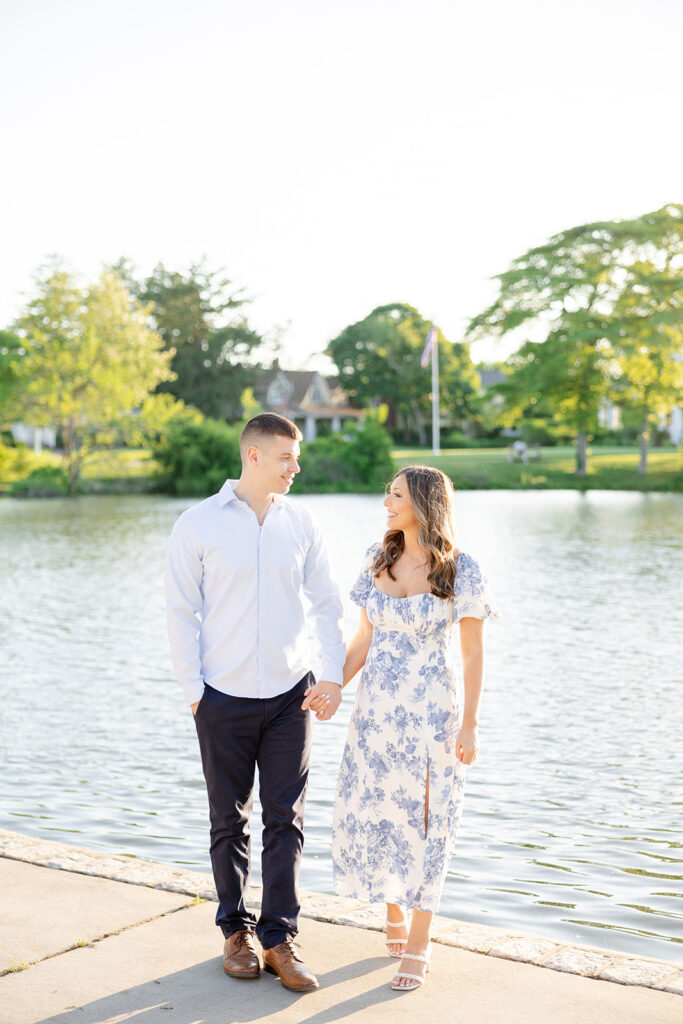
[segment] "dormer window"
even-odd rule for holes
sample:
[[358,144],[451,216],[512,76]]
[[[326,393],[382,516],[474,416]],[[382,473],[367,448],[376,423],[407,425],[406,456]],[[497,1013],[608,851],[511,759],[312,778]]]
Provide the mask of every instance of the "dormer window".
[[283,407],[287,406],[290,396],[290,386],[286,379],[283,375],[278,375],[271,383],[268,388],[267,397],[267,403],[272,406],[278,406]]

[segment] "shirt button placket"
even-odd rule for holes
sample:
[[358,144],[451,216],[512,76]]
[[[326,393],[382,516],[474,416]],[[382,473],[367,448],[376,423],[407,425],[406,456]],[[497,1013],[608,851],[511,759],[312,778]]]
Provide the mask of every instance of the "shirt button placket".
[[257,623],[257,695],[261,698],[263,695],[262,652],[263,620],[262,612],[263,598],[261,580],[261,564],[262,548],[263,526],[257,524],[258,533],[257,546],[257,614],[258,618]]

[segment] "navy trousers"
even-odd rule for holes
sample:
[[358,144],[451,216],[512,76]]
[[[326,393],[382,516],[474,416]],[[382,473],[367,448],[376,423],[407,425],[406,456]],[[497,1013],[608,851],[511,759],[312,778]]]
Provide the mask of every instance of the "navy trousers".
[[[310,712],[300,710],[306,688],[316,682],[310,671],[288,692],[268,699],[232,697],[206,685],[195,719],[209,801],[210,815],[211,859],[219,906],[215,920],[225,937],[245,928],[254,930],[264,949],[270,948],[297,934],[300,908],[297,883],[303,845],[303,819],[310,761],[311,737]],[[263,894],[259,921],[244,905],[250,870],[250,844],[249,821],[252,806],[256,765],[258,769],[263,826],[262,872]]]

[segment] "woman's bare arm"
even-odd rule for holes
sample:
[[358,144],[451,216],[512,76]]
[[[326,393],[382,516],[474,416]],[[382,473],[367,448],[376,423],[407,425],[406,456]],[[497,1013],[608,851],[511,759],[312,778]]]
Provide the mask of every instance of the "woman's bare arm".
[[369,620],[364,607],[361,611],[360,621],[358,629],[348,646],[343,672],[343,687],[347,685],[364,665],[372,639],[373,627]]
[[460,640],[465,698],[461,729],[456,744],[456,756],[466,764],[470,764],[475,760],[478,750],[478,739],[477,732],[479,704],[482,690],[484,669],[484,620],[466,616],[460,620]]

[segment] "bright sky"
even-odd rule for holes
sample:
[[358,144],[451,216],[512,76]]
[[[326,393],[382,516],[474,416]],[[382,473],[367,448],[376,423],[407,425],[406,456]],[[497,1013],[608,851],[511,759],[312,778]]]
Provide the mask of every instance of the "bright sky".
[[[683,134],[680,129],[680,46],[683,6],[678,0],[541,0],[183,0],[0,0],[0,100],[2,120],[0,290],[0,326],[16,316],[31,286],[31,275],[47,254],[59,251],[73,269],[94,277],[102,264],[127,255],[144,274],[160,259],[170,268],[184,268],[204,255],[255,298],[249,316],[261,331],[286,324],[284,364],[300,368],[346,325],[383,303],[405,300],[436,321],[451,340],[460,339],[465,323],[495,296],[493,277],[514,257],[563,228],[594,219],[628,217],[683,199]],[[474,356],[492,359],[497,350],[483,346]]]

